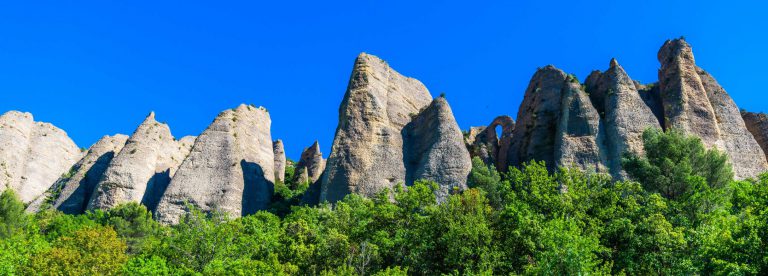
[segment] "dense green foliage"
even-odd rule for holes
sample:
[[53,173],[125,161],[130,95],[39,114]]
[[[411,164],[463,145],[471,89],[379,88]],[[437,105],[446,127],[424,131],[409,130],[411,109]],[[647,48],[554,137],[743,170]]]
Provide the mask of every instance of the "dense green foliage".
[[0,274],[86,275],[109,274],[145,275],[406,275],[475,274],[623,274],[638,275],[743,274],[752,275],[768,273],[768,174],[756,180],[732,181],[730,169],[720,153],[704,150],[699,141],[676,133],[648,132],[645,136],[647,157],[626,156],[625,163],[631,181],[614,181],[608,176],[565,169],[550,174],[543,163],[530,163],[502,174],[475,158],[469,182],[471,188],[438,204],[433,193],[435,183],[419,182],[407,188],[400,187],[370,199],[352,195],[333,205],[299,206],[297,198],[306,187],[289,183],[277,183],[272,212],[264,211],[238,219],[230,219],[220,214],[194,211],[175,226],[158,225],[145,208],[137,204],[127,204],[108,211],[98,211],[76,216],[47,211],[32,216],[23,214],[23,205],[7,190],[0,198]]

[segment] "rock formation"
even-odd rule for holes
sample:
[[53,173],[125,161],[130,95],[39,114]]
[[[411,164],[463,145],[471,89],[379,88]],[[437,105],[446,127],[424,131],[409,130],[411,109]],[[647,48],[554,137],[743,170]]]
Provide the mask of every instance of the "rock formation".
[[[606,163],[613,177],[623,178],[621,159],[624,152],[629,152],[642,155],[644,152],[642,135],[645,130],[649,128],[661,129],[658,118],[654,114],[651,109],[642,98],[635,83],[618,63],[615,59],[611,59],[609,70],[603,73],[595,71],[589,76],[586,82],[586,89],[598,112],[602,115],[605,137],[601,142],[605,143],[606,149],[603,154],[608,157],[602,161]],[[596,120],[595,125],[600,122]]]
[[113,158],[123,147],[128,139],[126,135],[118,134],[113,136],[104,136],[89,149],[84,157],[77,162],[72,168],[71,173],[61,177],[51,189],[42,196],[40,200],[36,200],[37,204],[31,205],[28,211],[32,212],[36,212],[43,203],[38,201],[51,200],[52,207],[68,214],[80,214],[84,212],[95,188]]
[[578,84],[577,79],[550,65],[538,70],[534,75],[527,88],[517,116],[518,120],[512,135],[512,139],[507,155],[507,165],[516,166],[531,160],[544,161],[550,169],[560,166],[569,166],[574,165],[592,169],[601,162],[598,154],[600,146],[597,142],[599,127],[595,121],[600,119],[595,118],[596,113],[590,104],[585,103],[586,99]]
[[124,147],[112,160],[102,176],[88,205],[88,209],[108,209],[127,202],[137,202],[145,204],[151,210],[156,205],[158,197],[166,188],[176,169],[186,156],[189,151],[188,146],[194,138],[190,136],[177,142],[172,136],[168,125],[156,122],[154,112],[151,112],[127,141]]
[[372,196],[385,188],[392,188],[405,179],[405,167],[403,163],[403,140],[401,132],[404,126],[433,100],[430,93],[422,83],[415,79],[403,76],[392,69],[382,60],[374,56],[363,53],[356,60],[346,93],[339,109],[339,123],[331,150],[321,188],[321,200],[335,202],[350,193]]
[[274,156],[272,140],[270,131],[271,121],[269,114],[263,107],[254,107],[241,104],[239,107],[221,112],[214,121],[197,139],[189,155],[173,178],[168,188],[162,197],[155,213],[158,220],[164,223],[176,223],[188,211],[187,203],[204,211],[219,211],[227,213],[233,217],[250,214],[266,208],[273,193],[274,175]]
[[749,130],[755,139],[762,149],[767,159],[768,157],[768,116],[764,113],[756,113],[743,111],[741,114],[748,130]]
[[730,97],[714,78],[696,65],[690,45],[683,38],[666,41],[657,55],[661,65],[659,72],[659,82],[665,117],[665,128],[673,128],[681,130],[686,134],[699,136],[706,146],[718,148],[726,153],[732,163],[735,177],[739,179],[755,176],[760,173],[768,170],[768,163],[761,148],[747,129],[738,108]]
[[284,147],[282,140],[278,139],[278,140],[273,141],[274,163],[275,181],[285,182],[286,164],[286,157]]
[[460,129],[447,102],[444,97],[438,97],[423,111],[418,114],[403,130],[404,144],[404,158],[406,170],[405,183],[411,184],[420,179],[437,182],[439,188],[436,192],[437,200],[442,203],[451,193],[466,190],[466,181],[472,167],[469,153],[463,142],[463,137]]
[[309,147],[304,149],[298,162],[295,168],[294,175],[296,179],[296,183],[307,183],[311,185],[315,183],[321,176],[325,169],[326,161],[323,157],[317,140]]
[[32,114],[14,111],[10,111],[0,116],[0,193],[6,189],[13,189],[24,203],[28,203],[37,198],[53,185],[57,179],[68,172],[72,166],[83,154],[64,131],[48,123],[34,122]]
[[[486,127],[471,127],[465,141],[472,157],[478,157],[489,165],[493,165],[499,170],[504,170],[507,166],[507,156],[511,142],[515,124],[513,119],[508,116],[498,116]],[[496,130],[497,126],[501,128],[501,136],[499,138]]]

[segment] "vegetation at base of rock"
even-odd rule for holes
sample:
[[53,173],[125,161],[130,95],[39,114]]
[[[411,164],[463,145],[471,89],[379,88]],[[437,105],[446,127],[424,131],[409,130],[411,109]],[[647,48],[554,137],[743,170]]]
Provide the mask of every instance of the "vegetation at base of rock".
[[[124,204],[107,211],[94,211],[81,215],[67,215],[50,209],[31,216],[23,212],[24,206],[9,189],[0,196],[0,275],[113,275],[194,275],[416,275],[465,274],[624,274],[635,275],[724,274],[757,275],[768,271],[768,173],[757,179],[738,181],[724,179],[732,174],[719,152],[703,150],[699,140],[673,132],[647,131],[643,136],[647,157],[626,156],[625,161],[631,180],[614,182],[609,176],[562,168],[551,174],[543,162],[531,162],[502,174],[475,157],[468,183],[470,189],[449,196],[444,203],[438,204],[435,197],[436,183],[419,180],[407,189],[399,186],[368,199],[352,193],[334,205],[324,204],[314,207],[289,204],[287,213],[279,215],[263,211],[234,220],[223,214],[194,210],[173,226],[164,226],[154,221],[144,206],[134,203]],[[276,191],[280,197],[291,197],[299,191],[287,187]]]

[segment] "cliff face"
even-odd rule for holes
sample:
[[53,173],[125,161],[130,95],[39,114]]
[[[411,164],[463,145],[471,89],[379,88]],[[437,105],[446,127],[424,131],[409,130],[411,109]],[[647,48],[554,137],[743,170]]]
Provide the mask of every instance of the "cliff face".
[[113,158],[120,152],[128,139],[128,136],[119,134],[112,136],[104,136],[89,149],[84,157],[77,162],[72,168],[71,173],[60,178],[52,188],[53,189],[40,199],[45,200],[48,196],[57,195],[53,200],[52,207],[68,214],[80,214],[84,212],[96,186]]
[[386,188],[393,188],[397,183],[405,181],[406,169],[403,163],[403,146],[402,130],[420,110],[428,105],[432,99],[430,93],[422,83],[415,79],[403,76],[389,67],[384,61],[374,56],[363,53],[356,60],[346,93],[339,109],[339,122],[321,188],[321,200],[337,201],[350,193],[354,193],[371,196]]
[[[538,69],[529,83],[515,121],[510,116],[498,116],[486,127],[473,127],[463,135],[445,97],[432,98],[426,87],[418,80],[401,75],[376,56],[362,54],[356,59],[344,98],[339,109],[339,123],[328,160],[324,159],[317,142],[303,151],[292,180],[310,185],[300,201],[307,204],[338,201],[350,193],[371,196],[400,184],[408,186],[421,179],[438,183],[437,199],[443,201],[450,194],[465,189],[473,155],[501,171],[531,161],[544,161],[552,171],[561,166],[612,174],[617,179],[625,178],[620,159],[626,153],[644,154],[642,134],[648,128],[675,129],[700,137],[706,146],[724,151],[730,157],[736,178],[753,177],[768,170],[768,119],[766,115],[740,111],[728,94],[711,75],[696,65],[690,45],[681,38],[665,42],[657,55],[661,65],[658,82],[645,86],[633,80],[614,58],[606,71],[593,71],[582,84],[576,78],[551,65]],[[49,206],[67,213],[82,213],[85,209],[110,208],[125,202],[138,202],[147,206],[162,223],[176,223],[188,210],[188,204],[206,211],[223,211],[234,217],[253,213],[267,208],[271,200],[275,181],[285,181],[286,156],[282,140],[272,141],[270,116],[265,108],[243,105],[220,113],[199,137],[172,138],[169,126],[156,122],[151,113],[131,136],[104,136],[83,155],[63,131],[48,124],[35,122],[29,113],[9,112],[0,117],[0,190],[14,189],[32,212]]]
[[150,113],[126,142],[122,150],[112,159],[96,187],[95,191],[88,205],[88,209],[109,209],[123,203],[132,202],[144,203],[149,208],[153,210],[157,203],[159,193],[165,190],[176,170],[188,153],[191,138],[176,141],[171,134],[170,129],[167,125],[156,121],[154,113]]
[[[604,72],[594,71],[585,81],[583,86],[574,78],[551,66],[540,69],[532,79],[519,110],[517,123],[507,157],[509,165],[517,166],[529,160],[545,161],[550,169],[561,166],[572,166],[600,171],[609,171],[617,180],[625,177],[621,165],[621,158],[624,153],[644,154],[642,132],[649,128],[677,129],[687,134],[700,137],[706,146],[724,151],[728,155],[733,166],[735,177],[739,179],[755,176],[768,169],[764,153],[748,129],[734,102],[714,78],[696,65],[690,45],[681,39],[666,41],[658,55],[661,66],[658,85],[644,86],[632,80],[615,59],[611,60],[609,69]],[[579,87],[584,87],[589,96],[585,96],[585,92]]]
[[240,105],[239,107],[221,112],[214,121],[196,140],[188,157],[179,168],[161,198],[155,213],[158,220],[164,223],[176,223],[188,210],[187,203],[204,211],[222,211],[233,217],[255,213],[256,211],[266,209],[272,195],[275,181],[273,144],[270,129],[272,120],[265,108]]
[[449,195],[466,189],[466,182],[472,166],[469,153],[463,142],[462,133],[445,98],[439,96],[424,110],[417,115],[412,122],[407,125],[403,131],[405,145],[404,150],[404,159],[406,170],[405,184],[411,184],[418,180],[424,180],[433,181],[439,185],[436,194],[437,200],[442,203]]
[[717,148],[725,152],[732,162],[734,173],[737,178],[745,178],[754,176],[768,169],[768,163],[760,147],[747,128],[737,106],[721,86],[716,82],[714,78],[696,65],[691,46],[682,39],[666,41],[659,52],[658,57],[662,67],[659,71],[659,81],[665,117],[665,127],[679,129],[690,135],[695,135],[701,138],[705,145]]
[[35,122],[31,114],[14,111],[10,111],[0,116],[0,192],[9,189],[14,190],[24,203],[29,203],[37,198],[53,185],[60,176],[67,173],[75,162],[83,155],[75,144],[64,131],[48,123]]

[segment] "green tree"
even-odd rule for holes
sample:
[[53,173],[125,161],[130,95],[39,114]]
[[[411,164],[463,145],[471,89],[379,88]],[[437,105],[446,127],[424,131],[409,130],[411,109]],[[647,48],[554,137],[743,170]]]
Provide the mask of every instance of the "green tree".
[[33,256],[25,270],[25,274],[44,275],[117,275],[128,258],[125,254],[126,244],[117,237],[117,233],[110,227],[87,227],[76,231],[70,236],[63,236],[53,243],[54,246],[44,253]]
[[0,238],[7,238],[22,230],[28,224],[28,218],[24,212],[25,206],[19,199],[14,191],[10,189],[5,189],[0,196]]
[[644,185],[645,189],[651,192],[658,192],[667,198],[675,199],[682,195],[689,193],[691,186],[696,184],[695,176],[702,177],[711,188],[723,188],[733,179],[733,173],[726,155],[714,149],[706,150],[699,138],[694,136],[687,136],[678,131],[672,130],[664,132],[657,129],[648,129],[643,134],[645,157],[632,154],[625,154],[622,163],[624,168],[631,178],[636,180]]

